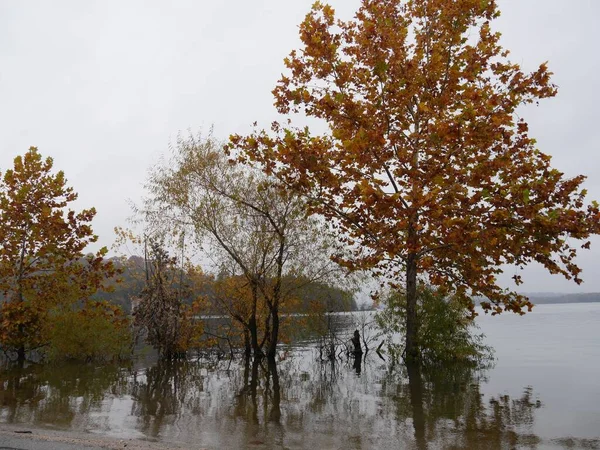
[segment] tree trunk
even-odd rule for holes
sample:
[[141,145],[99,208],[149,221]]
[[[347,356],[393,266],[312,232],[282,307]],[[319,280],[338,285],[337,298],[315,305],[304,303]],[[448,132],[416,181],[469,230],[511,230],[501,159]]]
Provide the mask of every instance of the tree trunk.
[[244,340],[245,354],[246,358],[249,358],[252,352],[252,348],[250,334],[248,330],[249,329],[244,329]]
[[268,357],[273,358],[276,356],[279,328],[279,323],[278,308],[276,304],[272,311],[272,324],[267,354]]
[[250,334],[251,346],[255,357],[261,357],[263,354],[262,350],[258,342],[258,333],[256,317],[254,316],[250,318],[248,326]]
[[250,354],[246,354],[244,360],[244,386],[242,390],[243,394],[249,387],[250,365]]
[[[413,209],[409,216],[409,220],[407,238],[407,245],[408,251],[406,269],[406,362],[409,364],[418,362],[419,356],[418,329],[417,314],[417,288],[418,234],[417,230],[419,219],[418,209],[415,205],[421,194],[418,183],[413,182],[412,187],[411,204]],[[419,169],[419,153],[418,146],[413,148],[413,160],[411,166],[412,171],[416,174]],[[421,129],[418,113],[414,125],[417,136],[421,134]]]
[[[24,301],[23,290],[24,265],[24,261],[26,249],[26,233],[23,237],[20,257],[19,266],[19,273],[17,282],[18,284],[17,303],[23,306]],[[21,344],[17,350],[17,361],[20,367],[22,367],[25,361],[25,328],[23,324],[20,324],[18,328],[19,333],[21,341]]]
[[415,253],[410,253],[407,260],[406,277],[406,358],[407,362],[416,362],[419,358],[418,328],[417,317],[417,263]]
[[279,423],[281,418],[280,398],[280,387],[279,378],[277,370],[276,362],[274,358],[268,358],[268,370],[271,375],[273,383],[273,393],[271,409],[269,413],[269,421]]
[[258,331],[256,315],[257,313],[258,293],[258,289],[255,283],[253,281],[252,286],[252,311],[248,326],[250,332],[251,338],[251,344],[254,354],[255,358],[263,356],[262,347],[258,341]]
[[421,375],[419,363],[407,361],[407,369],[409,381],[410,403],[411,401],[413,423],[415,439],[417,446],[419,450],[427,448],[425,428],[426,428],[426,421],[423,403],[423,381]]
[[251,423],[255,424],[259,424],[258,415],[257,388],[258,386],[258,370],[260,363],[260,359],[255,357],[252,362],[251,376],[250,383],[250,395],[252,404],[251,419]]
[[17,361],[19,365],[19,366],[23,366],[23,364],[25,361],[26,354],[24,345],[21,345],[17,350]]
[[285,260],[284,257],[286,249],[286,241],[285,232],[282,230],[278,230],[279,238],[279,247],[277,259],[277,273],[271,302],[269,305],[272,318],[272,326],[270,336],[270,340],[267,353],[268,357],[273,358],[276,356],[279,330],[279,320],[278,309],[280,301],[282,277]]
[[261,343],[261,348],[262,346],[263,348],[266,343],[267,351],[270,347],[270,344],[272,336],[271,335],[271,322],[272,314],[271,309],[265,320],[264,333],[263,340]]

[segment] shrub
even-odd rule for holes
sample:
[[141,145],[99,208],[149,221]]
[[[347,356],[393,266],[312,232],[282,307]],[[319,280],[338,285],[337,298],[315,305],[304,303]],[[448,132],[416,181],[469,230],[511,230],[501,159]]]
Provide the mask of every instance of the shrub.
[[52,360],[61,360],[104,361],[129,358],[131,354],[132,342],[132,334],[129,320],[120,307],[107,302],[87,301],[81,309],[67,308],[54,311],[49,318],[48,337],[49,345],[46,353],[48,358]]
[[[493,350],[483,343],[484,334],[477,333],[478,328],[474,321],[471,313],[465,306],[465,302],[458,296],[446,295],[440,291],[425,285],[420,285],[418,290],[417,313],[417,320],[418,326],[417,337],[421,360],[426,364],[434,364],[454,362],[481,365],[491,361],[493,357]],[[398,336],[406,337],[406,297],[402,291],[393,291],[383,298],[383,310],[376,315],[377,324],[388,337],[388,345],[392,358],[398,359],[403,354],[405,343],[399,340]]]

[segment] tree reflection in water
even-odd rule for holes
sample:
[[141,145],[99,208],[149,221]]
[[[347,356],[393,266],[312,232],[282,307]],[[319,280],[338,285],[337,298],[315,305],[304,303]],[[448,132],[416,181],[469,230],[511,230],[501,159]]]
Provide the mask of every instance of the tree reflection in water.
[[468,367],[449,367],[427,370],[416,367],[391,368],[374,356],[346,362],[318,362],[309,349],[293,351],[282,361],[249,359],[233,363],[202,360],[196,361],[160,361],[153,366],[136,372],[116,367],[75,366],[71,368],[31,367],[17,371],[3,372],[0,376],[0,419],[4,422],[49,425],[70,429],[112,432],[108,418],[124,413],[114,405],[128,405],[124,416],[119,422],[120,434],[140,435],[166,441],[175,440],[209,448],[235,448],[263,444],[267,447],[334,448],[484,448],[499,449],[521,447],[536,448],[542,441],[533,434],[535,411],[542,406],[529,387],[516,400],[505,395],[487,399],[481,392],[482,372]]
[[202,429],[203,437],[216,446],[244,445],[250,443],[273,446],[312,442],[315,448],[346,446],[350,448],[386,448],[396,444],[409,445],[419,449],[443,447],[456,448],[510,448],[520,444],[535,448],[540,440],[531,433],[535,410],[541,407],[529,387],[518,400],[503,396],[485,399],[480,388],[482,373],[472,368],[460,366],[423,370],[418,367],[389,369],[378,361],[364,359],[359,373],[356,369],[357,363],[353,358],[347,365],[333,362],[319,363],[307,357],[307,351],[277,363],[272,360],[247,360],[228,371],[217,367],[206,370],[202,363],[162,363],[148,370],[145,377],[137,380],[132,391],[136,403],[132,413],[140,419],[142,431],[148,435],[168,437],[173,426],[178,428],[178,438],[192,437]]
[[105,409],[105,399],[127,395],[129,372],[127,368],[114,365],[102,365],[104,366],[66,364],[59,367],[48,365],[33,365],[26,367],[0,371],[0,421],[7,423],[21,423],[83,429],[102,425],[89,423],[95,420],[92,413]]
[[[532,433],[535,410],[542,407],[541,401],[534,399],[532,387],[526,387],[520,398],[512,399],[507,395],[489,398],[486,402],[481,390],[484,373],[471,367],[459,366],[441,367],[422,371],[420,367],[410,366],[405,369],[409,384],[391,382],[398,389],[396,397],[397,411],[396,418],[398,422],[411,418],[414,431],[414,441],[418,449],[428,449],[428,443],[443,444],[444,448],[499,449],[521,447],[535,448],[542,441]],[[410,408],[405,404],[410,400]]]

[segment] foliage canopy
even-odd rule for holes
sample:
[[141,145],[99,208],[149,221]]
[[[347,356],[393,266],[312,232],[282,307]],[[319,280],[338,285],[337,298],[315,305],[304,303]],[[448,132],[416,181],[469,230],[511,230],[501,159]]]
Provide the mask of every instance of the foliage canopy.
[[87,245],[97,241],[97,236],[92,233],[91,222],[96,213],[94,208],[82,210],[79,214],[67,207],[78,198],[73,188],[68,186],[63,172],[52,173],[53,159],[43,158],[35,147],[31,147],[25,154],[14,159],[14,167],[5,171],[0,181],[0,294],[5,299],[1,309],[2,331],[0,335],[0,345],[6,350],[16,350],[21,361],[26,351],[46,344],[43,329],[51,309],[85,300],[103,286],[105,281],[115,275],[116,271],[112,264],[104,260],[107,249],[102,247],[96,254],[82,254]]

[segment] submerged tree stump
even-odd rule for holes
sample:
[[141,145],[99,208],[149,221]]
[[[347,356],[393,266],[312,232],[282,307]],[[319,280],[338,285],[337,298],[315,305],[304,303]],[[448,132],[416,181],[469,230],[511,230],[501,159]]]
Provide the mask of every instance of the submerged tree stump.
[[352,343],[354,347],[353,352],[354,355],[362,355],[363,351],[362,350],[359,331],[355,330],[354,334],[351,340]]

